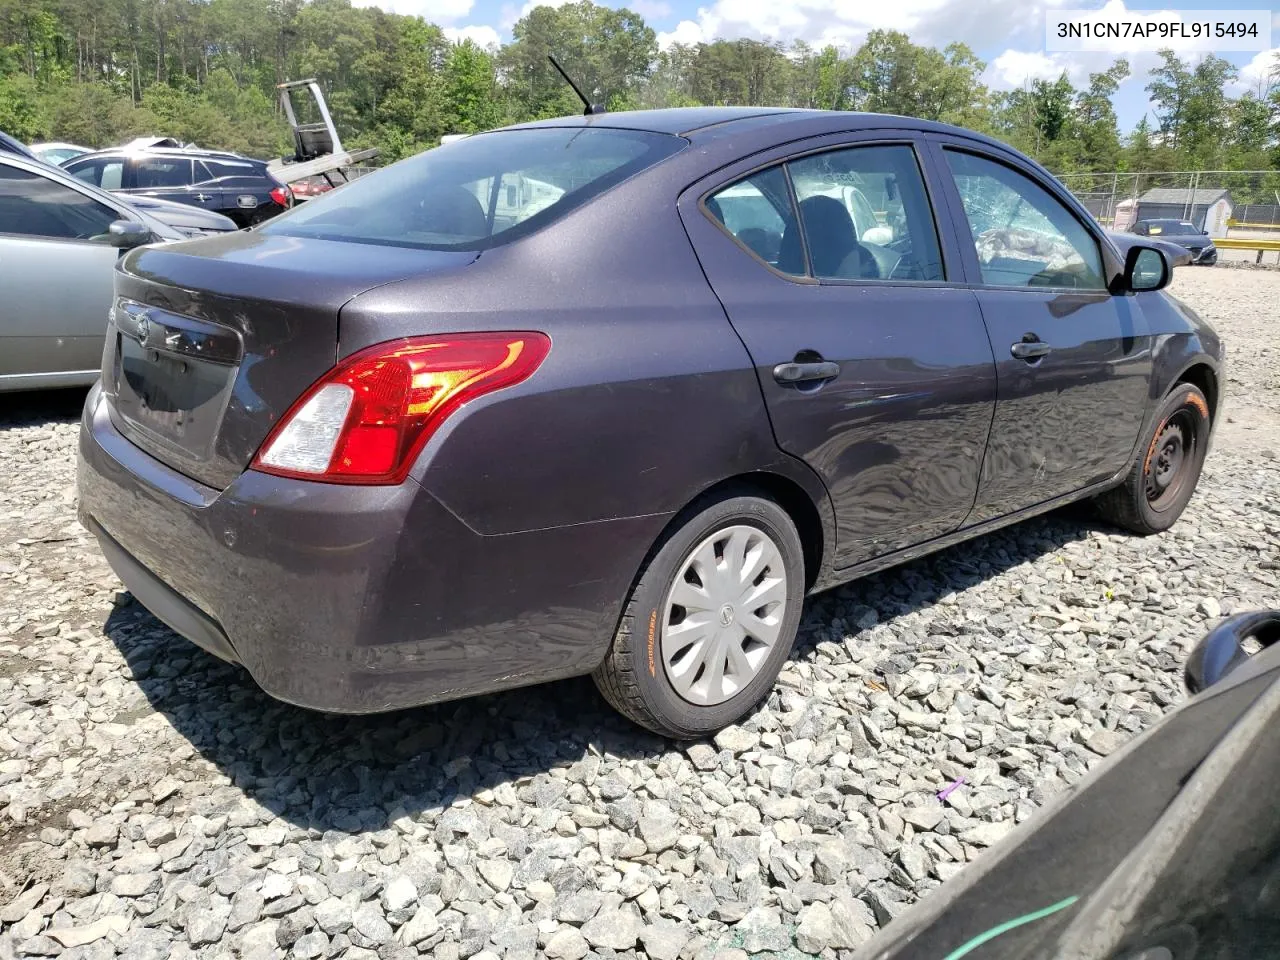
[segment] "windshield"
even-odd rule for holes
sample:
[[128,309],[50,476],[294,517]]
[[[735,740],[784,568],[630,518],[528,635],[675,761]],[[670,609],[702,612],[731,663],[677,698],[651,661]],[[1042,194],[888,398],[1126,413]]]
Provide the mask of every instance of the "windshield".
[[509,130],[475,136],[421,153],[307,202],[259,229],[270,234],[444,250],[481,250],[535,231],[629,176],[679,151],[688,141],[669,135],[607,128],[574,127]]
[[1152,235],[1163,234],[1177,235],[1184,234],[1200,234],[1200,229],[1188,221],[1168,220],[1155,220],[1146,222],[1148,230]]

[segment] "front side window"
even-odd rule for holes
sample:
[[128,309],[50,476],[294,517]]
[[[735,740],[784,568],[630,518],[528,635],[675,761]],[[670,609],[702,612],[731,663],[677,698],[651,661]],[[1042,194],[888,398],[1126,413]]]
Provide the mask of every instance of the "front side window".
[[193,182],[192,159],[177,157],[144,157],[135,160],[135,188],[142,189],[187,186]]
[[1050,287],[1105,290],[1099,246],[1090,233],[1055,196],[1030,178],[998,162],[968,153],[947,149],[946,154],[972,234],[984,284],[1006,287]]
[[119,190],[122,186],[124,160],[117,158],[94,158],[84,160],[68,165],[66,169],[76,178],[105,190]]
[[31,172],[0,164],[0,233],[50,239],[107,241],[110,224],[118,218],[116,212],[74,189]]
[[540,229],[630,176],[669,157],[688,144],[682,137],[606,127],[546,127],[484,133],[423,152],[295,207],[258,229],[270,234],[442,250],[482,250]]
[[913,148],[907,145],[869,145],[819,153],[787,163],[794,186],[814,276],[829,279],[899,281],[941,281],[944,277],[940,247],[930,205]]
[[720,190],[706,201],[706,208],[740,243],[767,263],[785,273],[803,276],[806,272],[803,247],[784,171],[780,165],[760,172]]

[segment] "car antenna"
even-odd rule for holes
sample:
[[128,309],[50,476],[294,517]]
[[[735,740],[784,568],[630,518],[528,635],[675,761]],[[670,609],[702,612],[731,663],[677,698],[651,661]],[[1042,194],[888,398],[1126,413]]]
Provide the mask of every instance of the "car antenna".
[[587,116],[606,113],[606,108],[598,104],[592,104],[577,85],[568,75],[553,55],[548,54],[548,58],[557,71],[570,86],[585,106],[583,114]]

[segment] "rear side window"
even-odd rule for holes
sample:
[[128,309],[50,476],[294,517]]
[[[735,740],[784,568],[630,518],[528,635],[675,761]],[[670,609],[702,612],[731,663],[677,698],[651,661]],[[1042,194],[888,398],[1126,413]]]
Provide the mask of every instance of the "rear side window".
[[482,134],[427,151],[296,206],[259,229],[272,234],[444,250],[480,250],[509,241],[543,227],[622,180],[674,154],[688,142],[675,136],[609,128],[574,127],[522,129]]
[[72,188],[27,171],[0,164],[0,233],[43,238],[70,240],[96,240],[104,242],[108,239],[109,225],[118,218],[114,211]]
[[135,160],[135,188],[141,189],[186,186],[193,182],[192,159],[177,157],[144,157]]
[[196,162],[196,168],[197,182],[202,182],[231,177],[250,177],[258,175],[258,169],[253,163],[205,159]]
[[721,190],[706,201],[706,208],[740,243],[767,263],[785,273],[802,276],[806,272],[803,249],[783,167],[777,166],[760,172]]
[[105,190],[119,190],[122,186],[124,161],[119,158],[93,158],[68,165],[67,170],[76,178]]
[[1092,235],[1058,199],[1030,178],[998,162],[964,152],[946,150],[946,154],[972,234],[984,284],[1007,287],[1054,287],[1105,290],[1100,251]]

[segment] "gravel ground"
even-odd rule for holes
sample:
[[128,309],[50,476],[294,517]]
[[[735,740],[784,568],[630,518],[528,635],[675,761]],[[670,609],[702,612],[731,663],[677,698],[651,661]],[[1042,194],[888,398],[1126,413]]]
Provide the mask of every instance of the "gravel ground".
[[[80,396],[0,398],[0,950],[0,954],[160,960],[165,957],[552,957],[736,958],[758,952],[840,957],[967,862],[1181,698],[1180,662],[1211,619],[1241,607],[1280,606],[1280,399],[1274,331],[1280,324],[1280,272],[1182,268],[1174,287],[1230,340],[1229,413],[1189,511],[1169,535],[1139,540],[1094,524],[1080,512],[1052,515],[810,600],[797,651],[764,711],[710,741],[678,750],[617,720],[585,679],[375,718],[320,717],[267,699],[243,674],[176,638],[127,597],[75,519],[73,453]],[[961,775],[968,781],[940,804],[934,793]]]

